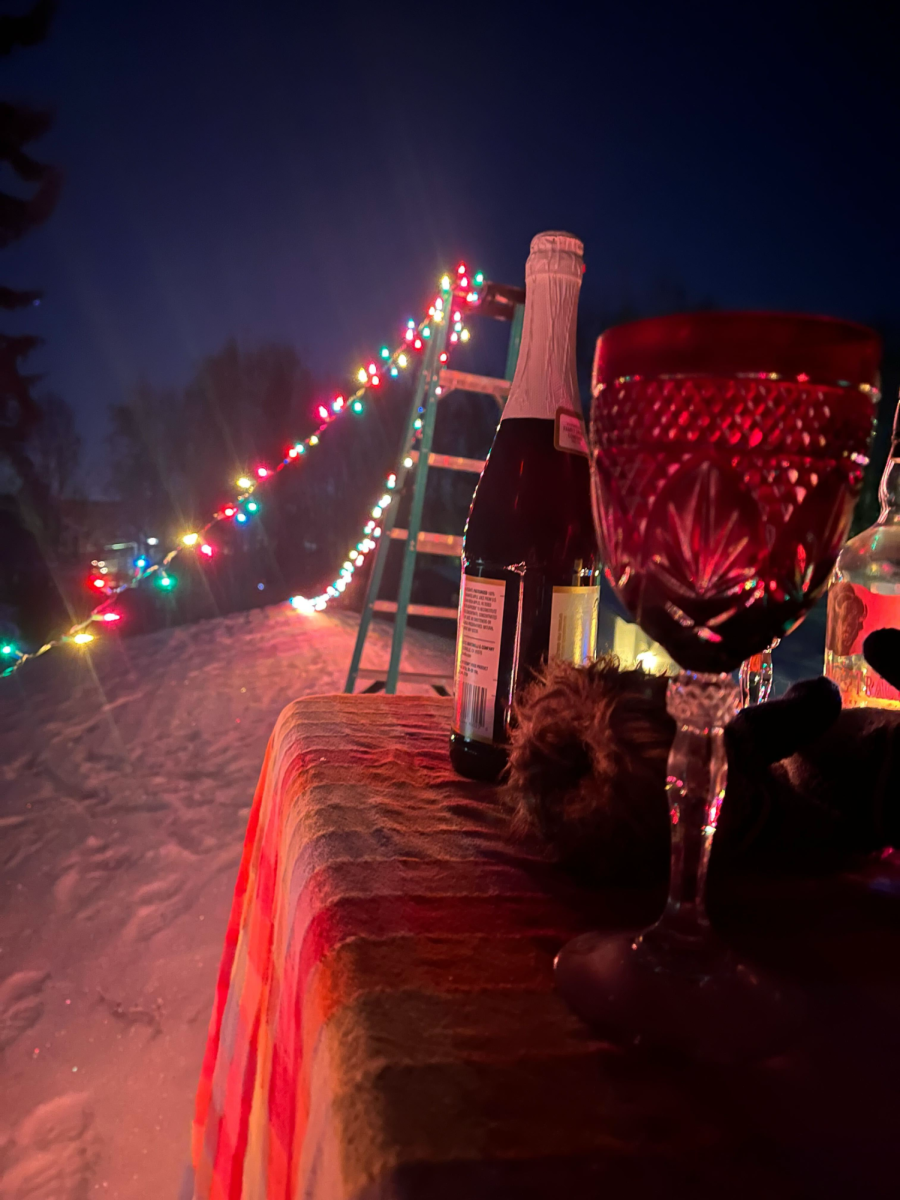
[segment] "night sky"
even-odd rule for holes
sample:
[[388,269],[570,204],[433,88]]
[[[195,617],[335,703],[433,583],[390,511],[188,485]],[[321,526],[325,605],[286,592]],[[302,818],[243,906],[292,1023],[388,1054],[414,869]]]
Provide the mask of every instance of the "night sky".
[[270,338],[291,341],[316,373],[341,380],[420,308],[438,273],[462,258],[497,280],[520,283],[530,236],[546,228],[569,229],[585,240],[587,268],[581,310],[595,313],[681,289],[689,303],[811,311],[900,324],[900,59],[895,28],[869,3],[823,4],[401,4],[281,3],[274,0],[63,0],[50,41],[0,63],[2,95],[56,108],[56,128],[33,150],[66,171],[64,196],[51,222],[0,256],[3,283],[46,289],[43,306],[4,320],[10,332],[24,327],[47,338],[30,365],[76,409],[98,480],[106,410],[143,378],[161,384],[186,382],[193,364],[233,334],[249,344]]

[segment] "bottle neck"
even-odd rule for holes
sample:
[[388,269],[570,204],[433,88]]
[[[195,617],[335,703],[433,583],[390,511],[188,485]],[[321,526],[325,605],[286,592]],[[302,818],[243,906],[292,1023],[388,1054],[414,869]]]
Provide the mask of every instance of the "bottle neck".
[[881,513],[878,524],[900,524],[900,404],[898,404],[894,420],[891,447],[879,489],[879,498],[881,505]]
[[572,269],[565,274],[545,271],[526,275],[526,301],[522,337],[515,373],[501,419],[530,418],[554,420],[559,409],[581,414],[575,363],[575,342],[578,298],[581,284],[580,258],[577,277]]

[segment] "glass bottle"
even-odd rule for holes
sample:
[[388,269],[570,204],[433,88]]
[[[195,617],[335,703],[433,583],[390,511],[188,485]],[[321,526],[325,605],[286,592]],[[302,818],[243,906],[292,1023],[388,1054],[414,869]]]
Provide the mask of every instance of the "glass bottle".
[[526,267],[526,302],[522,339],[514,378],[488,459],[475,491],[465,530],[455,669],[455,704],[449,756],[457,772],[470,777],[494,781],[506,764],[509,721],[515,695],[549,657],[582,663],[595,656],[600,564],[591,511],[587,447],[575,367],[575,336],[578,299],[583,269],[583,244],[570,234],[551,232],[534,237]]
[[862,644],[869,633],[882,628],[900,628],[900,408],[899,404],[894,420],[891,448],[879,489],[881,513],[876,523],[847,542],[837,560],[829,589],[825,660],[825,674],[839,686],[844,707],[870,707],[900,709],[900,691],[892,687],[865,662]]

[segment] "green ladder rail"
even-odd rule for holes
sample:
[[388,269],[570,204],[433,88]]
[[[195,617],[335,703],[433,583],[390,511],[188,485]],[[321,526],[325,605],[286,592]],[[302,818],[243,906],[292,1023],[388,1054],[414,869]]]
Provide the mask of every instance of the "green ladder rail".
[[[439,359],[446,346],[449,321],[435,324],[423,360],[406,425],[394,491],[394,499],[381,518],[381,536],[375,553],[344,691],[352,694],[357,681],[370,681],[366,691],[396,692],[399,682],[431,685],[439,694],[448,695],[453,675],[401,671],[401,657],[409,615],[457,620],[457,608],[410,603],[415,566],[419,554],[461,557],[463,537],[421,530],[422,515],[430,468],[481,474],[485,461],[432,452],[432,443],[438,402],[456,389],[492,395],[502,410],[516,366],[524,309],[524,292],[501,285],[489,285],[483,290],[485,314],[512,322],[504,380],[441,368]],[[395,615],[390,657],[386,667],[364,668],[360,664],[374,613]],[[400,582],[396,601],[378,598],[391,541],[404,542]],[[400,497],[412,472],[416,472],[407,529],[396,527]]]

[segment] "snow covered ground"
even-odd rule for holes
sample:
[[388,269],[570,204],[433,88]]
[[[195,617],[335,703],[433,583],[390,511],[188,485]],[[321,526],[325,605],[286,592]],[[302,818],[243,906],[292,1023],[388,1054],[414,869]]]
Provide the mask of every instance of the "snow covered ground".
[[[353,614],[299,616],[285,604],[130,639],[104,636],[90,653],[63,647],[0,684],[0,1200],[87,1200],[91,1196],[162,1200],[176,1197],[188,1155],[189,1127],[226,921],[251,798],[267,740],[281,707],[300,695],[342,690],[357,622]],[[404,666],[417,671],[450,670],[453,644],[446,639],[410,630]],[[391,627],[376,623],[364,665],[379,665],[387,660]]]
[[[95,1195],[142,1200],[175,1198],[188,1153],[189,1125],[226,921],[251,798],[268,737],[281,708],[299,695],[342,690],[357,621],[350,613],[301,617],[285,604],[130,639],[104,635],[89,656],[73,647],[56,651],[0,683],[0,1200],[86,1200]],[[779,687],[821,669],[821,612],[775,652]],[[405,666],[418,671],[450,670],[452,643],[446,639],[410,631]],[[376,623],[366,665],[386,663],[391,627]]]

